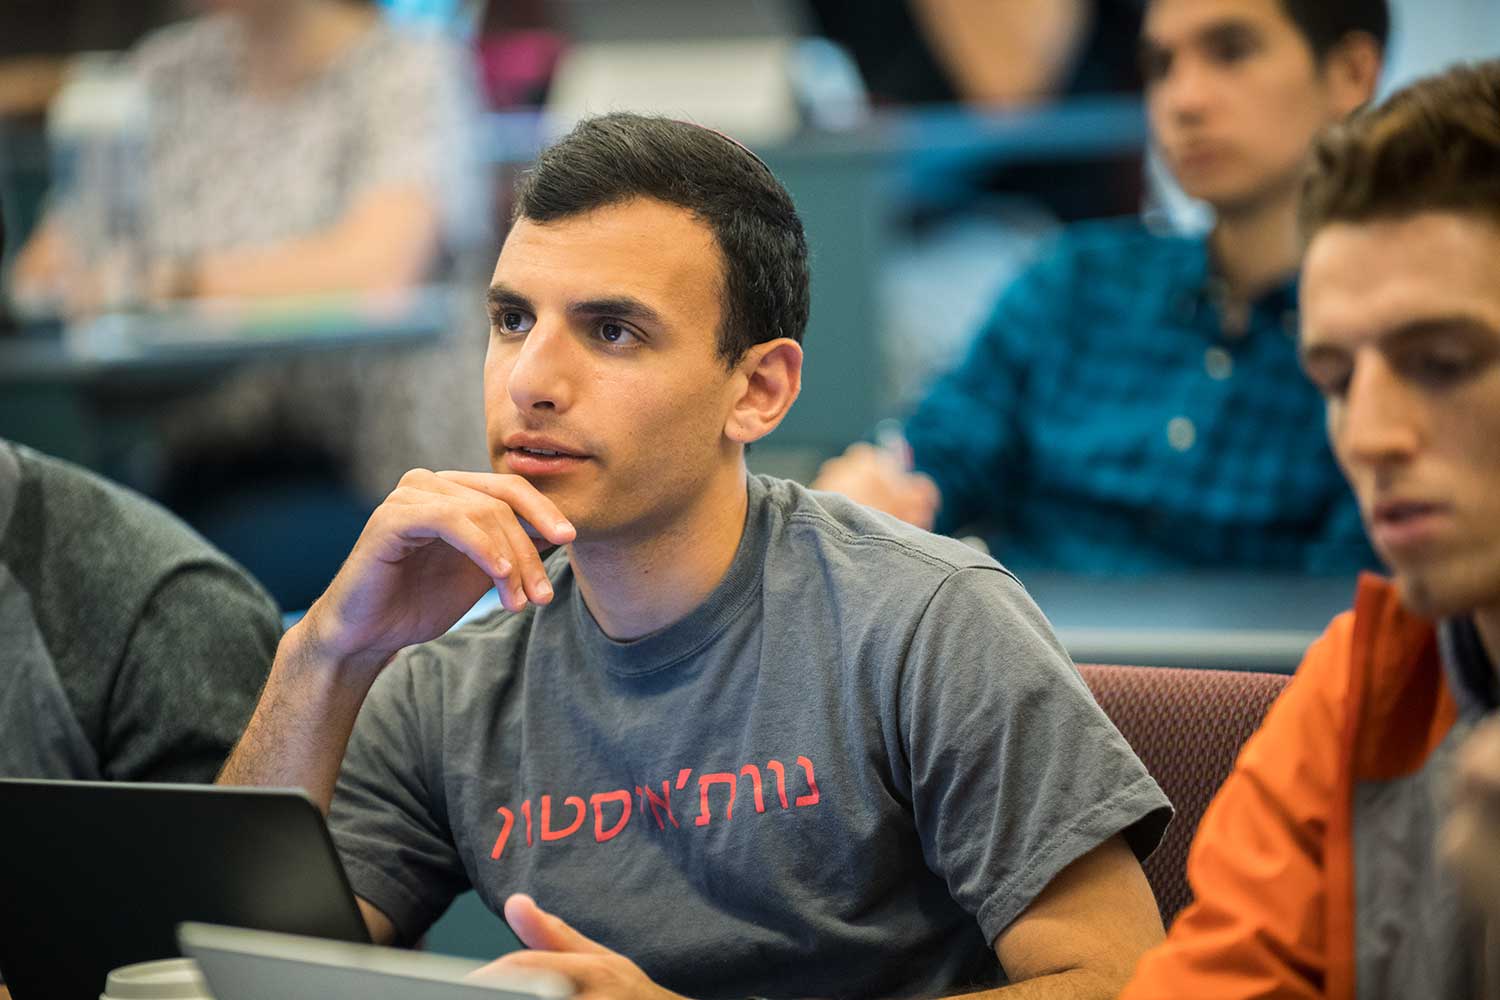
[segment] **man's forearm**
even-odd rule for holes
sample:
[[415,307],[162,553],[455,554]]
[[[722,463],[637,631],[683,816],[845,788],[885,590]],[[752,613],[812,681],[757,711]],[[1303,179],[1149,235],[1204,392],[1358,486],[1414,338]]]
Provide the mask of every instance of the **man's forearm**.
[[268,681],[245,731],[216,780],[218,784],[304,788],[326,815],[330,807],[335,783],[357,715],[380,666],[376,664],[338,664],[316,654],[316,647],[299,623],[282,640]]

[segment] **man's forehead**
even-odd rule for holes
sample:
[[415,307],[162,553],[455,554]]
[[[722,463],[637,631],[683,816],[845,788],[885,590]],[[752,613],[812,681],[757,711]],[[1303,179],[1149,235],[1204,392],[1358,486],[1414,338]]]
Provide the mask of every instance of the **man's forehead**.
[[711,230],[686,209],[649,199],[637,199],[546,222],[520,217],[507,236],[494,271],[493,283],[533,296],[604,297],[623,294],[642,299],[667,312],[676,304],[699,308],[705,294],[717,298],[722,274],[718,246]]
[[1278,0],[1153,0],[1148,6],[1142,29],[1142,45],[1173,46],[1189,42],[1206,33],[1246,26],[1264,26],[1286,18]]
[[[1306,255],[1301,286],[1304,348],[1315,343],[1337,341],[1349,343],[1385,337],[1406,331],[1473,325],[1500,330],[1500,228],[1463,224],[1467,221],[1429,213],[1405,218],[1328,224],[1313,236]],[[1433,267],[1433,260],[1446,260],[1445,266]]]

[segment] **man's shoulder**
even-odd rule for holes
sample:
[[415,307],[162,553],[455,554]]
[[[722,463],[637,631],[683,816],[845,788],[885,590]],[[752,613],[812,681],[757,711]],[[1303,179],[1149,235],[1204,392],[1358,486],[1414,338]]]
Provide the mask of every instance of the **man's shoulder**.
[[925,531],[884,513],[854,502],[842,494],[812,490],[789,480],[760,477],[766,503],[776,512],[768,545],[767,559],[815,561],[833,584],[846,583],[863,591],[882,589],[901,590],[909,595],[925,587],[934,589],[965,570],[972,570],[1013,581],[1015,577],[994,559],[963,541]]
[[[11,526],[6,535],[6,549],[25,543],[28,536],[35,540],[50,540],[49,558],[65,561],[86,561],[94,570],[87,577],[107,576],[112,590],[128,584],[147,585],[188,564],[212,563],[241,572],[231,561],[170,512],[152,500],[72,464],[17,445],[13,448],[22,477]],[[125,572],[120,575],[109,574],[107,563]]]

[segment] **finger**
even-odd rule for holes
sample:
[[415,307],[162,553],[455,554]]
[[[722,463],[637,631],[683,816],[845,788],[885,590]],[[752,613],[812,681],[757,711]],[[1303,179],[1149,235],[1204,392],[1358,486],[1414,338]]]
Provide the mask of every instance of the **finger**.
[[538,605],[552,602],[552,580],[547,579],[547,570],[535,543],[508,509],[503,515],[490,507],[490,521],[495,531],[502,535],[516,565],[511,581]]
[[1473,734],[1459,751],[1456,770],[1461,787],[1471,788],[1480,793],[1493,795],[1500,791],[1500,727],[1487,723]]
[[497,584],[514,571],[504,552],[490,536],[460,511],[437,504],[420,507],[385,507],[383,520],[398,537],[408,542],[428,543],[438,539],[464,555]]
[[611,954],[610,950],[577,931],[560,918],[541,909],[529,895],[513,894],[506,901],[504,907],[505,920],[516,935],[528,948],[554,952],[569,952],[593,954]]
[[[500,588],[503,604],[516,611],[516,597],[525,596],[540,603],[550,602],[552,588],[538,552],[538,542],[530,535],[512,504],[486,491],[475,489],[452,478],[472,475],[461,473],[435,473],[422,469],[413,469],[404,475],[398,487],[387,498],[387,502],[398,505],[427,505],[446,501],[460,504],[474,523],[494,537],[497,545],[519,571],[507,587]],[[528,491],[532,488],[521,480]]]
[[599,963],[599,956],[566,953],[519,950],[507,954],[465,975],[465,980],[482,983],[488,981],[499,983],[513,981],[518,974],[540,978],[560,980],[571,988],[568,992],[576,994],[582,991],[586,985],[600,978],[588,965]]
[[1492,906],[1500,895],[1500,853],[1492,828],[1487,834],[1485,820],[1473,810],[1460,808],[1455,810],[1444,825],[1439,842],[1440,853],[1448,867],[1457,873],[1464,889],[1471,899]]
[[913,488],[920,498],[923,505],[935,510],[941,504],[941,493],[935,481],[929,476],[923,473],[915,472],[910,474],[910,478],[913,482]]
[[477,977],[488,970],[497,973],[513,973],[519,971],[552,973],[569,979],[579,991],[596,984],[603,978],[600,967],[601,955],[531,949],[512,952],[470,975]]
[[502,503],[470,491],[464,491],[464,497],[438,503],[454,503],[469,521],[489,539],[489,543],[499,555],[498,566],[501,572],[492,579],[502,604],[508,611],[519,612],[529,601],[524,581],[528,566],[537,563],[539,558],[533,541],[521,531],[508,507]]
[[435,474],[440,478],[489,495],[508,504],[541,537],[554,544],[567,544],[576,538],[576,530],[557,506],[528,481],[518,476],[458,471],[444,471]]
[[387,503],[397,507],[417,506],[426,511],[441,512],[455,508],[489,538],[498,558],[492,578],[503,607],[512,612],[520,612],[528,602],[528,586],[531,598],[545,604],[551,598],[551,588],[534,542],[521,527],[511,506],[487,493],[475,490],[425,469],[413,469],[403,476],[400,484],[387,498]]

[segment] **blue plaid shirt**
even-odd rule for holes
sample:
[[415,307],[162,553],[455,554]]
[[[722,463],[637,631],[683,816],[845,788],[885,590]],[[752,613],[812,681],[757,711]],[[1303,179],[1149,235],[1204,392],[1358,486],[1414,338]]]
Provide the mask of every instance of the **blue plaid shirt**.
[[1339,574],[1375,564],[1352,496],[1327,446],[1321,397],[1300,372],[1296,350],[1296,286],[1292,281],[1254,301],[1247,330],[1239,336],[1224,332],[1206,239],[1151,234],[1137,221],[1109,221],[1072,227],[1004,293],[958,368],[936,381],[905,426],[916,468],[934,478],[942,493],[939,532],[977,525],[1010,566],[1090,573],[1141,573],[1199,568]]

